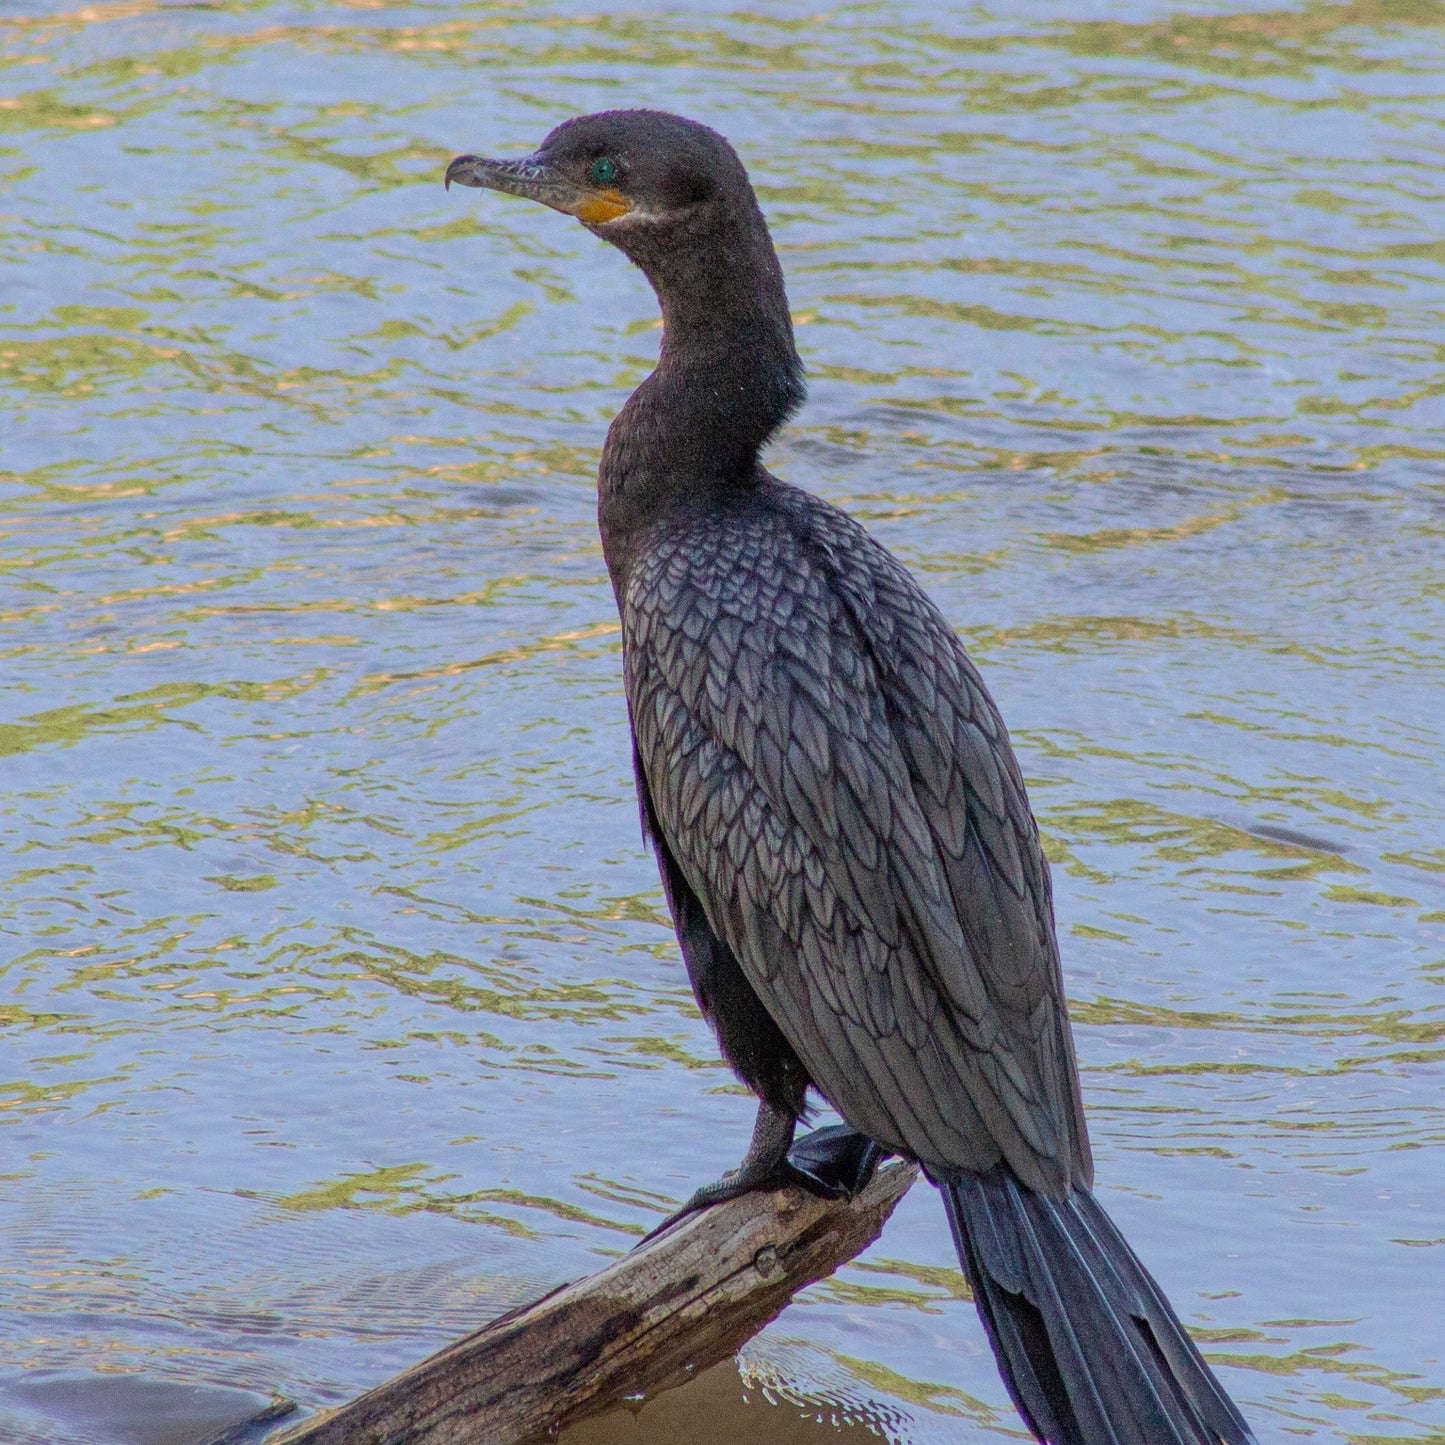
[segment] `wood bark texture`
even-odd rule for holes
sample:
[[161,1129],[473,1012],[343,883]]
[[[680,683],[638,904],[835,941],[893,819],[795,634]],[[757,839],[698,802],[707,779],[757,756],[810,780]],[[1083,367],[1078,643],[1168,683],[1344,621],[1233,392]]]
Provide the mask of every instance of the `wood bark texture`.
[[828,1275],[871,1243],[918,1173],[916,1165],[891,1161],[852,1202],[821,1200],[796,1189],[749,1194],[699,1212],[593,1274],[509,1312],[344,1406],[269,1438],[269,1445],[523,1445],[631,1397],[681,1382],[731,1354],[777,1315],[796,1291]]

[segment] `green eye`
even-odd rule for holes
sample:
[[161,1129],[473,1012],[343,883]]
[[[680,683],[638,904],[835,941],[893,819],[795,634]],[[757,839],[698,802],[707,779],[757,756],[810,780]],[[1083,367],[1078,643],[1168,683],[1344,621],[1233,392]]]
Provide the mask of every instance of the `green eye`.
[[598,185],[609,185],[616,179],[618,172],[618,167],[615,161],[608,157],[600,157],[593,162],[590,169],[591,180]]

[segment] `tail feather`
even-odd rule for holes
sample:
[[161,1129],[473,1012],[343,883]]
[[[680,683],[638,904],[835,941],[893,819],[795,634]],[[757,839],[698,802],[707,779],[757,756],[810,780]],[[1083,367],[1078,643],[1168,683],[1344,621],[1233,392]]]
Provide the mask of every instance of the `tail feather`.
[[1078,1189],[1058,1203],[1025,1188],[1005,1165],[983,1174],[962,1174],[939,1181],[957,1248],[1009,1393],[1035,1435],[1053,1445],[1254,1445],[1249,1428],[1204,1361],[1160,1290],[1091,1193]]

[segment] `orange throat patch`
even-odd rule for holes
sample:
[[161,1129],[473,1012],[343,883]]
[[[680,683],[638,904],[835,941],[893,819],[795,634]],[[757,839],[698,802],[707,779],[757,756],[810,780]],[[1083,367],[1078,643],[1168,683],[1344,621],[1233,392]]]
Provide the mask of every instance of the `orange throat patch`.
[[614,188],[591,193],[573,213],[581,221],[593,224],[605,223],[628,213],[632,208],[631,202]]

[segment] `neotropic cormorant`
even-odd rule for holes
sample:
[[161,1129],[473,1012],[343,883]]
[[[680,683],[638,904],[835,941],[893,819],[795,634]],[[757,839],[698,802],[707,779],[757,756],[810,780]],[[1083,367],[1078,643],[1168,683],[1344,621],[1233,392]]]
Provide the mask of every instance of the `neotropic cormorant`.
[[654,287],[665,319],[660,360],[610,425],[599,471],[599,528],[619,608],[638,797],[694,991],[729,1063],[761,1101],[752,1144],[740,1168],[694,1196],[693,1206],[779,1181],[809,1086],[882,1148],[919,1161],[943,1195],[956,1247],[1011,1397],[1037,1437],[1059,1445],[1243,1445],[1253,1438],[1157,1287],[1094,1198],[1092,1165],[1062,984],[1048,868],[1003,720],[952,628],[911,575],[846,513],[770,475],[759,452],[805,397],[781,269],[743,164],[720,134],[678,116],[638,109],[570,119],[523,160],[454,159],[446,179],[527,197],[571,215],[638,264]]

